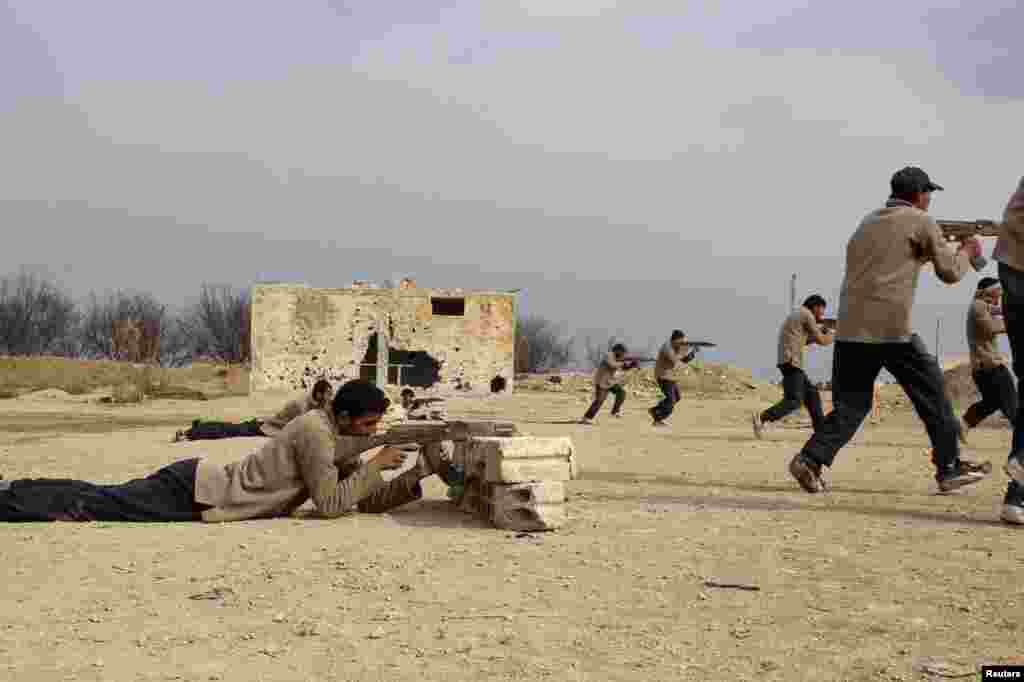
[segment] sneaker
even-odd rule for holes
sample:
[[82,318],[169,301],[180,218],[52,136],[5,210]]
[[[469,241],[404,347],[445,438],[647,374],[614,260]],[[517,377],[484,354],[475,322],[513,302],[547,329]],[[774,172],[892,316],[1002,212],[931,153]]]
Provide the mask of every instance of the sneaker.
[[972,462],[961,460],[957,465],[944,472],[937,473],[935,478],[941,492],[949,492],[978,482],[984,479],[987,475],[984,470],[984,464],[979,465]]
[[615,418],[622,418],[622,415],[619,413],[612,413],[611,416]]
[[805,456],[799,452],[791,461],[789,467],[789,472],[797,481],[804,490],[809,493],[818,493],[827,490],[827,487],[821,476],[822,470],[821,465]]
[[578,423],[581,425],[593,425],[594,423],[595,422],[591,419],[585,417],[580,419]]
[[760,412],[754,412],[752,415],[752,424],[754,436],[758,439],[762,439],[763,435],[764,426],[762,421]]
[[171,442],[175,443],[183,441],[188,440],[185,430],[178,430],[173,437]]
[[1005,472],[1015,481],[1020,484],[1024,485],[1024,454],[1020,453],[1013,453],[1009,458],[1005,467]]
[[[991,473],[993,468],[990,461],[986,461],[978,463],[971,460],[961,459],[960,462],[966,471],[975,471],[987,475]],[[938,466],[934,449],[927,451],[926,449],[926,454],[930,454],[930,461],[934,466]]]
[[1005,522],[1017,525],[1024,525],[1024,487],[1014,482],[1010,482],[1005,496],[1001,515],[1001,519]]
[[654,427],[664,428],[669,426],[667,423],[662,420],[655,420],[652,425]]

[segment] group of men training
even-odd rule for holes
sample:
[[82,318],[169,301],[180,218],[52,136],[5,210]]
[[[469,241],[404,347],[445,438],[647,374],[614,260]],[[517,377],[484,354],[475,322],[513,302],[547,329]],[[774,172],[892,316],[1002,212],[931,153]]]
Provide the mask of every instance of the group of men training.
[[[662,345],[655,359],[654,376],[664,396],[660,402],[648,410],[654,427],[666,427],[665,420],[673,413],[675,406],[681,399],[680,389],[672,374],[680,365],[689,363],[695,358],[699,347],[689,348],[686,335],[681,330],[674,330],[667,342]],[[638,368],[642,360],[629,357],[626,345],[617,342],[598,364],[593,376],[594,388],[594,399],[579,423],[591,426],[609,394],[614,395],[611,417],[621,417],[621,412],[627,393],[622,385],[626,371]]]
[[[828,489],[823,470],[832,466],[839,451],[853,438],[872,408],[875,383],[882,368],[888,371],[905,391],[928,433],[937,486],[941,492],[949,492],[984,479],[992,471],[990,462],[976,463],[960,456],[960,444],[966,444],[969,431],[998,410],[1012,423],[1013,434],[1005,471],[1010,476],[1000,518],[1011,524],[1024,524],[1024,431],[1017,417],[1023,385],[1015,382],[997,345],[998,335],[1007,334],[1017,377],[1024,368],[1024,177],[1004,209],[1001,233],[993,254],[999,277],[984,277],[979,280],[965,319],[972,375],[981,398],[960,417],[954,415],[937,357],[928,352],[920,336],[912,332],[910,318],[920,271],[929,262],[939,280],[952,286],[972,268],[979,271],[986,264],[978,237],[961,240],[957,249],[950,248],[938,224],[928,214],[932,193],[943,190],[921,168],[907,167],[892,175],[888,202],[865,216],[847,244],[846,263],[835,330],[823,326],[826,301],[819,295],[810,296],[782,322],[778,341],[778,368],[782,375],[783,399],[766,410],[752,414],[753,432],[760,439],[766,427],[805,406],[812,421],[813,435],[790,462],[789,472],[806,492],[815,493]],[[824,416],[821,397],[803,369],[806,345],[834,345],[832,377],[833,411]]]
[[[961,458],[960,449],[972,428],[999,409],[1014,427],[1005,470],[1010,477],[1000,517],[1008,523],[1024,524],[1024,430],[1017,416],[1023,383],[1016,387],[996,344],[998,335],[1007,334],[1017,377],[1024,371],[1024,177],[1004,210],[1001,234],[994,252],[999,278],[981,278],[966,317],[973,378],[982,397],[958,419],[947,396],[940,364],[911,329],[910,318],[920,271],[929,262],[942,282],[955,285],[971,267],[979,271],[985,263],[977,237],[964,239],[951,250],[938,224],[927,214],[933,192],[942,190],[921,168],[907,167],[892,175],[888,202],[865,216],[847,244],[846,263],[835,330],[824,326],[826,302],[820,295],[810,296],[782,322],[778,342],[778,367],[782,375],[783,400],[752,417],[754,436],[761,437],[766,427],[805,405],[811,416],[813,434],[789,463],[789,474],[810,494],[828,489],[823,473],[855,434],[872,408],[876,378],[885,368],[907,393],[930,438],[937,488],[946,493],[980,481],[990,473],[992,465]],[[414,466],[386,482],[381,472],[403,467],[411,450],[387,446],[366,459],[360,455],[374,448],[369,441],[391,404],[385,393],[372,383],[356,379],[343,384],[332,397],[329,382],[317,381],[309,396],[291,402],[274,417],[240,423],[198,421],[175,436],[175,441],[262,435],[271,440],[241,460],[224,466],[205,458],[182,459],[144,478],[113,486],[66,479],[0,479],[0,521],[107,520],[162,521],[225,521],[289,515],[310,498],[319,516],[336,517],[352,510],[383,512],[421,497],[420,480],[434,474],[450,485],[456,476],[442,443],[424,444]],[[665,398],[649,410],[653,426],[664,426],[681,396],[672,371],[696,357],[683,332],[675,329],[655,359],[655,376]],[[643,360],[628,357],[625,345],[615,344],[594,373],[595,397],[580,423],[591,424],[610,393],[616,396],[611,413],[619,417],[624,402],[623,375]],[[832,369],[833,410],[824,416],[820,395],[803,368],[807,345],[834,346]],[[434,409],[406,388],[400,398],[409,418],[433,418]]]

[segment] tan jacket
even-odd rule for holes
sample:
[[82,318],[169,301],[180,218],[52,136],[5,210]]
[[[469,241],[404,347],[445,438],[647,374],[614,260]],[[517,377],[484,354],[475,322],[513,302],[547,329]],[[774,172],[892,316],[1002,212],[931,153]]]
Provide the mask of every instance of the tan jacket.
[[1024,272],[1024,207],[1012,208],[1008,207],[1004,212],[1000,241],[1005,245],[1005,254],[999,260],[1015,270]]
[[833,337],[823,333],[812,312],[808,308],[801,306],[786,317],[781,326],[778,338],[778,365],[791,365],[802,370],[805,366],[805,348],[810,342],[825,346],[831,344]]
[[997,335],[1006,332],[1005,323],[1001,318],[995,318],[992,314],[992,306],[979,297],[972,301],[968,311],[966,329],[972,370],[989,369],[1005,364],[1005,359],[998,350]]
[[689,345],[683,344],[678,352],[672,347],[671,340],[662,345],[656,358],[654,374],[656,380],[673,380],[672,374],[682,361],[689,351]]
[[272,417],[262,420],[261,431],[266,435],[272,437],[278,434],[289,423],[294,419],[317,407],[314,403],[311,394],[303,397],[294,399],[290,401],[278,412]]
[[837,340],[872,343],[895,343],[911,341],[911,313],[920,271],[924,263],[932,263],[938,278],[949,285],[958,282],[970,266],[967,252],[957,253],[948,246],[937,224],[927,213],[901,200],[889,200],[885,207],[868,214],[848,242],[846,252],[846,269],[839,301]]
[[210,522],[229,521],[289,515],[311,497],[319,515],[329,518],[337,517],[351,510],[359,501],[385,485],[379,466],[372,461],[347,467],[348,477],[339,481],[338,463],[352,462],[362,438],[340,436],[334,416],[325,410],[314,409],[291,421],[284,429],[261,448],[239,461],[224,466],[202,458],[196,470],[195,502],[215,507],[202,513],[203,520]]
[[618,385],[622,383],[624,361],[618,361],[613,352],[608,352],[595,371],[594,378],[594,383],[596,387],[605,389],[609,388],[613,385]]

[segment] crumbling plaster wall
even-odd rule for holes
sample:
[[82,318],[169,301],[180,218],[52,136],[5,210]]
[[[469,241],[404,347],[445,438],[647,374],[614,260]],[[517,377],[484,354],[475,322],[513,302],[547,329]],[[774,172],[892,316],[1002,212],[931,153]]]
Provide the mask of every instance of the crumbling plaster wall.
[[[299,390],[324,375],[334,383],[357,378],[371,337],[381,327],[385,328],[392,349],[426,352],[441,363],[439,383],[432,388],[442,392],[454,388],[457,380],[469,383],[474,391],[487,391],[494,376],[506,378],[508,391],[513,389],[516,294],[445,289],[318,289],[297,285],[255,285],[252,296],[252,335],[253,363],[250,388],[254,391],[277,389]],[[431,297],[465,298],[464,316],[433,315]]]

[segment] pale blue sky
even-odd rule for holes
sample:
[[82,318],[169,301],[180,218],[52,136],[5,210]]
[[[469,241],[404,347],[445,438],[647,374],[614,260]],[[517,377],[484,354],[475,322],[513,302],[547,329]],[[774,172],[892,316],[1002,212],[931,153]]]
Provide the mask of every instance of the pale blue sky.
[[[1024,118],[1024,49],[1018,37],[1024,11],[1009,0],[971,3],[723,2],[532,0],[525,2],[200,2],[19,0],[0,5],[0,226],[0,273],[25,265],[45,266],[78,295],[119,286],[149,290],[172,304],[186,301],[204,280],[245,286],[257,279],[292,279],[325,286],[411,274],[425,285],[523,289],[527,310],[560,320],[580,335],[617,333],[642,344],[676,327],[722,343],[722,356],[771,374],[790,272],[799,272],[800,296],[818,290],[833,302],[841,280],[844,243],[862,215],[885,199],[889,174],[905,164],[923,165],[947,190],[934,200],[933,213],[950,217],[996,217],[1021,175],[1019,125]],[[944,350],[963,349],[962,316],[977,276],[952,289],[926,275],[914,321],[932,345],[937,314],[945,315]],[[823,376],[829,355],[818,352],[814,371]]]

